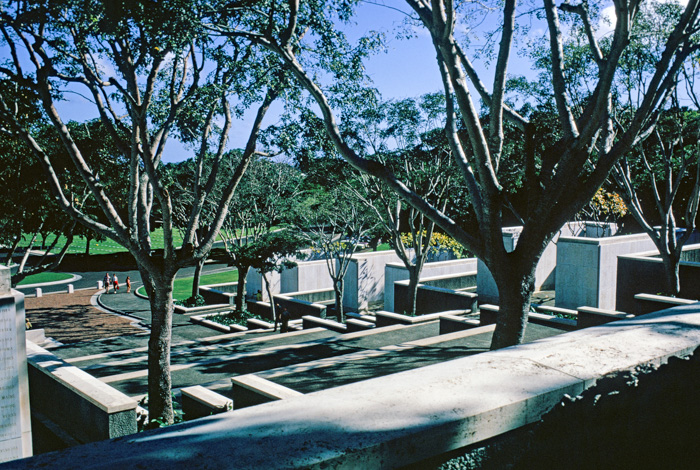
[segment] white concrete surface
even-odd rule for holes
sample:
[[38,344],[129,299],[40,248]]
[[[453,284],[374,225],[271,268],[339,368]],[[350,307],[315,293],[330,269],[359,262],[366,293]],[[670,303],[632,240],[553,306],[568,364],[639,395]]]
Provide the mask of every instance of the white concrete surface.
[[327,264],[325,260],[310,261],[298,262],[296,267],[289,269],[285,269],[281,274],[281,293],[315,290],[332,289],[333,287],[332,280],[328,271]]
[[617,256],[651,250],[655,250],[655,246],[648,234],[634,234],[630,235],[598,238],[560,237],[557,244],[557,276],[555,302],[556,306],[575,309],[581,306],[587,306],[614,310],[616,301],[617,271]]
[[[261,273],[255,269],[250,269],[246,278],[246,296],[249,298],[254,298],[258,290],[260,290],[262,294],[262,300],[269,303],[269,297],[266,286]],[[270,284],[269,289],[272,295],[281,293],[281,274],[276,272],[267,273],[267,279]]]
[[354,310],[359,310],[367,308],[369,303],[383,300],[384,294],[384,268],[386,264],[401,262],[394,250],[387,251],[360,253],[353,256],[345,278],[343,305]]
[[566,394],[576,395],[603,376],[615,371],[628,370],[642,364],[660,364],[672,356],[690,354],[700,343],[700,303],[548,338],[532,343],[477,355],[257,406],[184,424],[42,456],[27,462],[19,462],[16,468],[38,468],[49,463],[59,469],[78,461],[82,468],[172,468],[176,466],[192,468],[392,468],[416,462],[428,457],[478,442],[536,421]]
[[[476,258],[467,258],[454,260],[425,263],[419,279],[423,279],[438,276],[476,271],[478,262]],[[385,265],[384,296],[384,305],[383,309],[390,312],[394,311],[394,283],[398,281],[409,279],[409,274],[403,263],[389,263]]]
[[[584,239],[594,237],[608,237],[614,235],[617,230],[617,225],[609,223],[587,222],[569,222],[563,226],[544,250],[536,268],[535,279],[535,291],[554,289],[558,278],[557,259],[557,242],[562,237],[575,237],[579,239]],[[498,303],[498,290],[495,282],[490,272],[484,263],[479,259],[477,271],[477,293],[481,302]],[[503,228],[503,241],[504,247],[507,252],[513,251],[517,245],[517,241],[522,231],[522,226]]]
[[0,463],[32,455],[32,443],[29,396],[25,341],[25,322],[24,295],[17,291],[11,290],[10,277],[10,268],[0,266]]

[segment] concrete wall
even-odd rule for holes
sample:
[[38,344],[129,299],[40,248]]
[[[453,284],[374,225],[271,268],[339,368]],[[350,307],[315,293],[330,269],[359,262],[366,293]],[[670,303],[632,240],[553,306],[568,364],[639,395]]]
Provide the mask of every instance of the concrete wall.
[[[462,292],[456,292],[452,290],[437,287],[427,286],[419,284],[417,292],[416,303],[417,314],[426,314],[446,311],[451,310],[470,310],[474,311],[476,307],[477,295],[472,293]],[[408,303],[409,293],[408,281],[400,281],[394,284],[395,288],[396,298],[395,306],[399,314],[410,310]]]
[[[269,301],[269,297],[267,291],[263,278],[260,272],[255,269],[250,269],[246,279],[246,296],[251,299],[254,299],[258,290],[262,291],[262,300]],[[267,273],[267,278],[270,283],[270,291],[273,295],[281,293],[281,274],[276,272]]]
[[3,266],[0,270],[0,463],[32,455],[32,436],[25,341],[25,323],[24,294],[10,289],[10,269]]
[[[618,258],[616,309],[623,311],[634,312],[636,308],[634,296],[639,293],[656,294],[663,290],[663,281],[665,277],[663,264],[656,251],[645,252],[632,255],[622,256]],[[680,273],[680,282],[681,288],[679,297],[687,299],[700,299],[700,263],[696,262],[681,261],[679,269]],[[700,249],[700,245],[685,246],[684,251],[694,251]]]
[[47,438],[49,432],[53,441],[45,447],[46,441],[35,437],[36,453],[52,450],[56,440],[62,440],[65,446],[98,441],[137,433],[136,412],[136,401],[74,366],[69,365],[46,350],[28,341],[27,346],[29,381],[32,418],[35,425],[41,424],[44,430],[43,437]]
[[487,440],[538,421],[566,395],[575,397],[611,372],[632,370],[639,365],[659,365],[674,356],[687,356],[700,344],[700,306],[686,306],[548,338],[540,341],[484,353],[264,404],[128,437],[94,444],[14,463],[16,469],[74,467],[77,461],[83,469],[112,468],[258,468],[355,468],[398,468]]
[[630,235],[598,238],[560,237],[557,243],[557,277],[555,302],[557,307],[576,309],[581,306],[586,306],[607,309],[614,309],[616,303],[617,267],[618,256],[634,253],[647,251],[655,249],[654,243],[647,234],[634,234]]
[[345,278],[343,303],[348,309],[355,310],[366,309],[370,303],[384,300],[385,264],[396,263],[400,261],[395,252],[391,251],[373,252],[356,254],[352,259]]
[[[557,250],[557,242],[560,237],[568,237],[572,236],[584,238],[603,236],[613,236],[617,230],[616,224],[590,222],[569,222],[561,228],[543,252],[536,268],[535,279],[535,291],[544,290],[551,290],[555,288],[556,284]],[[477,288],[480,303],[498,303],[498,290],[495,282],[490,272],[484,263],[480,259],[478,263]],[[503,241],[504,247],[507,252],[513,251],[517,245],[517,241],[522,231],[522,226],[503,228]]]
[[[477,258],[467,258],[464,259],[426,263],[421,273],[421,280],[432,277],[458,273],[463,273],[476,271],[477,267]],[[387,311],[394,311],[394,283],[398,281],[409,279],[409,274],[403,263],[387,263],[385,267],[384,296],[384,305],[383,309]]]
[[332,289],[332,280],[329,274],[326,262],[325,260],[310,261],[298,262],[296,267],[289,269],[285,269],[281,274],[281,293],[328,289]]

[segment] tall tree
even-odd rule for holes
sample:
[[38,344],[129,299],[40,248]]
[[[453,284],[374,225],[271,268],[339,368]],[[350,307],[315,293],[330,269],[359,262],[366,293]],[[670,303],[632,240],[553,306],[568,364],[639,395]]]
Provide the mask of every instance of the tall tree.
[[[223,54],[219,45],[211,40],[199,21],[200,5],[195,1],[179,0],[155,4],[146,0],[123,2],[43,1],[2,2],[0,27],[6,45],[0,75],[34,92],[71,160],[71,167],[60,168],[16,111],[13,93],[0,93],[0,115],[29,148],[41,164],[60,207],[80,223],[127,248],[136,260],[151,305],[152,325],[148,348],[148,379],[149,411],[152,422],[173,423],[170,368],[170,347],[173,306],[173,280],[180,267],[194,264],[207,255],[225,218],[231,198],[256,149],[256,139],[269,106],[280,92],[280,73],[269,72],[275,57],[264,59],[244,43],[231,43],[229,53]],[[94,112],[111,135],[125,163],[122,168],[129,181],[125,199],[109,190],[88,160],[62,115],[61,98],[84,93]],[[192,205],[180,248],[173,235],[173,201],[162,163],[173,135],[192,148],[195,171]],[[241,108],[258,106],[244,151],[236,170],[228,177],[214,205],[215,215],[206,237],[194,243],[205,205],[220,174],[235,104]],[[65,191],[64,172],[81,177],[105,216],[103,222],[78,208]],[[156,219],[163,230],[164,251],[153,251],[150,235]]]
[[[434,205],[444,212],[451,184],[451,170],[449,150],[442,131],[444,127],[444,115],[440,112],[444,105],[441,94],[428,94],[418,100],[406,99],[383,103],[362,113],[357,121],[352,123],[352,133],[358,141],[355,145],[359,152],[366,148],[372,153],[366,157],[378,161],[392,169],[412,191],[422,195]],[[357,195],[376,215],[385,232],[389,234],[391,245],[409,273],[409,301],[410,311],[401,313],[415,314],[418,283],[424,265],[430,254],[435,252],[434,237],[435,223],[418,210],[404,202],[382,181],[361,172],[359,178],[363,189],[355,191]]]
[[[471,217],[467,223],[453,219],[411,189],[386,166],[363,157],[350,146],[341,132],[337,118],[337,91],[343,90],[346,100],[358,97],[357,87],[348,87],[343,70],[337,70],[340,62],[361,75],[357,51],[332,24],[351,17],[352,3],[334,8],[321,2],[288,1],[259,5],[254,13],[259,28],[247,30],[238,16],[220,15],[218,29],[229,37],[247,39],[277,54],[319,107],[327,132],[340,154],[355,167],[379,178],[482,260],[492,273],[500,295],[500,310],[492,342],[492,349],[522,342],[534,286],[534,272],[541,253],[560,228],[590,200],[621,156],[647,137],[677,80],[677,74],[687,57],[696,49],[700,0],[689,0],[680,15],[668,18],[673,30],[665,38],[657,61],[639,90],[643,100],[623,126],[618,128],[611,101],[620,61],[635,38],[631,33],[642,6],[641,0],[614,0],[615,19],[608,43],[599,42],[593,15],[603,2],[562,3],[558,8],[555,0],[542,0],[539,8],[526,8],[539,14],[548,33],[547,54],[551,63],[548,87],[554,100],[558,132],[541,153],[533,144],[533,130],[529,120],[506,103],[507,79],[518,22],[533,21],[528,15],[518,13],[516,0],[503,0],[500,11],[482,8],[480,3],[458,3],[445,0],[406,0],[416,26],[427,32],[435,50],[436,64],[442,78],[447,120],[446,133],[454,160],[467,189],[467,196],[452,203],[471,206]],[[498,174],[507,155],[504,128],[507,121],[520,130],[518,141],[525,159],[524,208],[516,214],[523,228],[515,250],[507,252],[503,243],[504,213],[514,211],[512,197]],[[565,34],[573,29],[562,27],[562,16],[582,30],[597,73],[588,84],[586,99],[576,107],[567,90],[568,67],[564,53]],[[469,45],[457,37],[458,30],[470,30],[469,21],[485,15],[484,24],[497,24],[500,37],[490,60],[493,91],[489,91],[475,66]],[[317,78],[330,76],[333,82],[328,88]],[[477,98],[481,99],[486,119],[482,119]],[[309,42],[315,43],[306,48],[300,46]]]

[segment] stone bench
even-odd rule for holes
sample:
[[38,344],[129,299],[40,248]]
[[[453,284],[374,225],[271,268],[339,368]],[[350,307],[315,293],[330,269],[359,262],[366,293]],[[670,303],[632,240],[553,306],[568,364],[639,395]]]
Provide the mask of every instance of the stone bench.
[[369,330],[375,328],[375,323],[354,318],[348,318],[346,321],[346,327],[348,333],[360,331]]
[[318,318],[314,316],[303,316],[302,319],[302,327],[304,330],[318,327],[322,327],[339,333],[344,333],[348,331],[346,325],[332,320],[322,319],[324,318]]
[[221,413],[229,411],[233,409],[233,401],[222,395],[199,385],[180,389],[181,395],[181,402],[185,420],[190,420]]
[[232,386],[233,403],[236,410],[272,401],[281,400],[303,395],[301,393],[252,374],[248,374],[231,378]]
[[675,306],[684,305],[690,305],[697,302],[696,300],[665,296],[642,293],[634,295],[636,309],[634,314],[639,315],[649,313]]
[[450,314],[444,314],[439,317],[440,324],[439,335],[442,335],[474,328],[481,326],[479,320],[466,318],[461,316]]
[[634,317],[634,315],[623,312],[613,310],[590,307],[579,307],[578,310],[577,322],[578,328],[586,328],[596,326],[615,321]]

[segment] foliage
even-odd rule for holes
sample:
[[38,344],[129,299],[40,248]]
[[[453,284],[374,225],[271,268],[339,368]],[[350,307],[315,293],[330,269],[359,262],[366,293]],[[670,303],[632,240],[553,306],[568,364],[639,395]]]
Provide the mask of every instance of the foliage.
[[238,310],[230,312],[207,316],[207,320],[226,326],[234,324],[246,327],[248,319],[254,318],[252,319],[265,320],[260,315],[254,314],[246,310]]
[[192,296],[188,298],[183,301],[175,299],[173,304],[189,308],[194,307],[200,307],[206,305],[206,301],[202,295],[195,295],[197,296]]
[[[469,257],[469,252],[461,244],[451,237],[441,232],[434,232],[430,240],[429,253],[432,258],[436,258],[442,253],[450,253],[455,259],[459,259]],[[401,235],[401,239],[405,246],[410,246],[413,244],[411,233],[403,232]],[[423,230],[423,236],[427,236],[425,230]]]
[[622,197],[616,192],[610,192],[601,187],[596,193],[588,204],[577,214],[577,219],[584,221],[607,222],[616,223],[626,215],[628,211],[627,207]]

